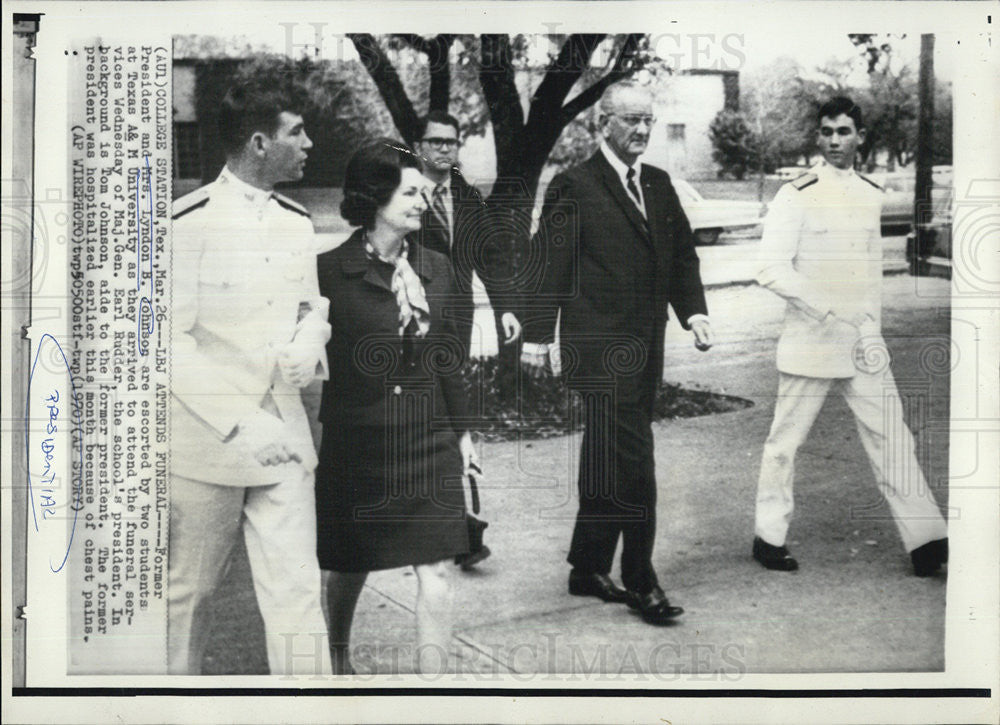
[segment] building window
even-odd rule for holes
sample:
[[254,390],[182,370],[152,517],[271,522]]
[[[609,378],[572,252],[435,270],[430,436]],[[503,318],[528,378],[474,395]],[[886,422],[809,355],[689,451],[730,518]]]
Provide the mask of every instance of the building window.
[[199,149],[199,128],[197,122],[174,122],[174,178],[181,179],[199,179],[201,175],[201,167]]

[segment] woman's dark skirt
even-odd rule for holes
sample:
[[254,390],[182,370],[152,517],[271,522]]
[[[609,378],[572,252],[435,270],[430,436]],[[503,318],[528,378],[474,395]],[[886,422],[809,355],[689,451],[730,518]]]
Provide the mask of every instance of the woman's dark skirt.
[[325,423],[316,477],[317,551],[321,569],[338,572],[359,572],[438,562],[469,552],[463,489],[461,457],[456,436],[452,431],[429,431],[426,426],[385,427],[349,426]]

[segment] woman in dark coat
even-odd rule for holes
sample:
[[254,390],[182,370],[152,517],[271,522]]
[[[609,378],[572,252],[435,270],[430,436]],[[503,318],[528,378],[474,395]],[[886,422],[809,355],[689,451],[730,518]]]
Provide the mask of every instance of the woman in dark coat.
[[442,308],[454,293],[449,261],[443,255],[406,242],[406,235],[420,228],[425,182],[417,156],[401,142],[383,138],[359,149],[347,165],[341,214],[357,229],[346,242],[318,258],[320,293],[330,300],[329,380],[325,382],[320,412],[323,434],[317,478],[318,556],[321,568],[329,573],[327,594],[330,643],[335,673],[350,673],[349,638],[354,609],[368,571],[414,565],[419,585],[416,605],[418,669],[422,672],[444,670],[451,633],[450,560],[469,551],[462,477],[477,461],[468,426],[467,403],[458,374],[466,354],[451,321],[443,317]]

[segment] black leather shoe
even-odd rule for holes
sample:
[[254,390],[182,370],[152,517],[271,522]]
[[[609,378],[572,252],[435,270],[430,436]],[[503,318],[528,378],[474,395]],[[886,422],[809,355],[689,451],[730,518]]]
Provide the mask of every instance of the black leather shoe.
[[657,625],[669,624],[676,617],[684,613],[683,607],[671,606],[662,589],[657,586],[647,593],[629,592],[628,606],[633,609],[638,610],[644,621],[650,624]]
[[606,574],[592,573],[587,574],[579,573],[575,570],[570,573],[568,588],[570,594],[576,596],[594,596],[606,602],[617,603],[623,603],[629,601],[629,594],[625,589],[618,587]]
[[914,574],[919,577],[927,577],[936,574],[941,566],[948,561],[948,539],[944,538],[929,542],[910,552],[911,560],[914,570]]
[[794,571],[798,569],[798,563],[790,554],[786,547],[771,545],[759,537],[755,537],[752,550],[753,558],[767,569],[779,571]]

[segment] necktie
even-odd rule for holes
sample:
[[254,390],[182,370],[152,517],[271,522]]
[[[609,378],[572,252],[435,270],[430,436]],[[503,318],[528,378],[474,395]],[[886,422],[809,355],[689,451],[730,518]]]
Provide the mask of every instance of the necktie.
[[432,203],[432,209],[439,220],[445,233],[450,247],[452,236],[447,213],[445,206],[444,194],[445,190],[443,185],[439,184],[434,188]]
[[640,195],[634,180],[636,173],[633,167],[629,167],[627,171],[626,178],[627,179],[626,186],[629,192],[630,192],[639,208],[642,209],[642,203]]

